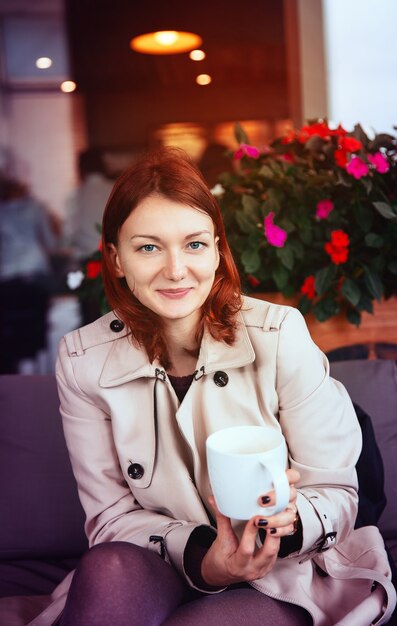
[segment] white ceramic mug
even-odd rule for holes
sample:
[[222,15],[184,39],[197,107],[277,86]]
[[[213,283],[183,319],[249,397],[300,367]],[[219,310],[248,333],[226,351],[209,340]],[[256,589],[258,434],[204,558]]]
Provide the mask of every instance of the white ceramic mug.
[[[268,516],[282,511],[287,507],[290,497],[290,488],[285,471],[287,467],[287,447],[283,434],[276,429],[266,426],[249,425],[226,428],[211,434],[206,440],[207,461],[210,483],[217,507],[225,516],[239,520],[247,520],[255,515]],[[274,489],[276,502],[274,506],[264,507],[259,506],[260,496],[264,495]]]

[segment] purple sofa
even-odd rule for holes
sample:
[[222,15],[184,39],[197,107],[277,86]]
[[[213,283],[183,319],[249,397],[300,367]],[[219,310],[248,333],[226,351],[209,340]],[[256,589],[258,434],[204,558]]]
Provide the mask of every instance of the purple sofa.
[[[5,376],[0,376],[0,506],[1,516],[0,549],[0,624],[7,626],[23,626],[39,611],[43,599],[74,566],[88,545],[83,530],[84,518],[63,437],[54,376]],[[379,521],[379,525],[392,558],[397,566],[397,366],[394,360],[355,360],[331,363],[331,374],[344,383],[353,399],[371,416],[376,438],[381,452],[385,470],[385,491],[388,502]],[[19,608],[21,596],[31,596],[29,603],[24,602],[24,612]]]

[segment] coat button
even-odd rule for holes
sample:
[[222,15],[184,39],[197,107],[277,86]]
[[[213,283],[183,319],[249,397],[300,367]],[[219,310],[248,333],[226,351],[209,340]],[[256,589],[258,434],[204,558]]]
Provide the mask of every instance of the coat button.
[[131,463],[129,467],[128,468],[127,472],[130,478],[136,480],[134,479],[139,479],[143,477],[144,473],[144,469],[143,469],[142,465],[141,465],[137,463]]
[[214,375],[213,379],[216,385],[220,387],[223,387],[227,385],[229,380],[228,376],[225,372],[221,371],[217,371]]
[[123,330],[125,325],[124,324],[121,320],[115,319],[110,324],[110,328],[112,331],[117,333],[122,331]]

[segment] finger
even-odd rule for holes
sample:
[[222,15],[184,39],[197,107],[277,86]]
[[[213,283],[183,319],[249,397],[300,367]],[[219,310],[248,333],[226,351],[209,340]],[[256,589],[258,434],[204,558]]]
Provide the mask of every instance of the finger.
[[272,536],[277,537],[286,536],[291,534],[295,531],[296,513],[297,513],[296,509],[291,507],[284,510],[284,511],[272,516],[262,517],[256,516],[254,522],[257,528],[261,528],[266,530],[266,534]]
[[256,517],[249,520],[246,524],[243,532],[241,536],[239,547],[237,551],[242,560],[245,560],[252,557],[257,550],[257,542],[258,526],[256,522]]
[[286,474],[289,482],[292,485],[298,483],[301,477],[299,472],[295,469],[290,468],[286,470]]
[[[261,496],[258,501],[259,505],[265,508],[270,507],[276,504],[276,498],[275,493],[276,492],[272,491],[268,493]],[[297,491],[294,485],[290,485],[290,492],[289,503],[296,505],[295,504],[297,495]]]

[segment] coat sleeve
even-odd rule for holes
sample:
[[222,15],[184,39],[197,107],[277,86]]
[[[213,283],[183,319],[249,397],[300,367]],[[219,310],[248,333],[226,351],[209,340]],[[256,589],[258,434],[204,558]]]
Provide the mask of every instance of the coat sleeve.
[[303,544],[298,554],[306,553],[308,557],[320,547],[327,533],[336,533],[335,539],[331,536],[323,548],[330,547],[345,538],[353,528],[357,514],[358,496],[358,484],[355,466],[360,454],[362,443],[360,427],[350,397],[342,384],[330,377],[328,360],[311,339],[303,317],[297,309],[290,309],[280,326],[278,346],[276,384],[279,401],[279,414],[280,424],[289,448],[290,465],[299,471],[301,476],[298,488],[297,504],[303,528]]
[[63,339],[60,346],[56,369],[60,408],[66,442],[82,505],[86,515],[85,528],[90,547],[96,544],[111,541],[126,541],[156,551],[174,566],[192,587],[209,593],[207,589],[200,589],[189,577],[185,570],[184,563],[185,548],[192,533],[197,528],[201,528],[201,536],[206,535],[208,543],[212,543],[215,537],[215,531],[209,526],[172,518],[153,511],[144,510],[134,497],[123,476],[114,443],[110,416],[98,401],[87,396],[80,388],[75,378],[71,361]]

